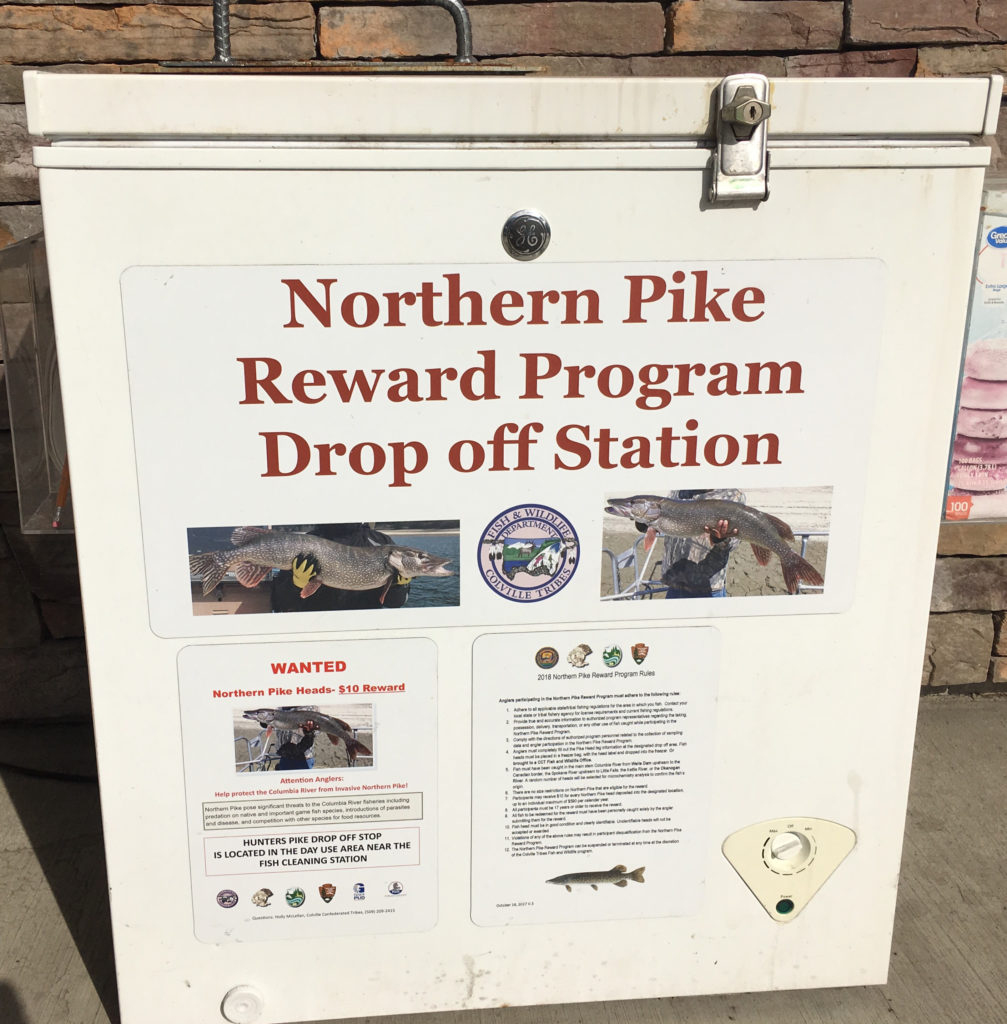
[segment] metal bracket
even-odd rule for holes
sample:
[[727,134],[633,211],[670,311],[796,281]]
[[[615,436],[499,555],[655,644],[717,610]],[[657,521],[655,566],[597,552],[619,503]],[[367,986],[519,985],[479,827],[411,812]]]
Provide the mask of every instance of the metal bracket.
[[725,77],[718,87],[716,97],[716,146],[709,191],[710,203],[739,202],[759,203],[768,197],[767,122],[771,114],[769,99],[769,81],[765,76],[756,74],[741,74]]
[[[455,24],[458,62],[462,64],[474,64],[472,49],[472,34],[470,17],[461,0],[420,0],[420,2],[436,5],[448,11]],[[232,63],[229,14],[230,10],[230,0],[213,0],[214,65],[228,65]]]

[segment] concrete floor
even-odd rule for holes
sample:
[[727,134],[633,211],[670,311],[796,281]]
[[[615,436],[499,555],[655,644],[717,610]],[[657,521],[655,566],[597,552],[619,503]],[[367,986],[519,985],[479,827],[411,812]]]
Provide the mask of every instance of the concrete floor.
[[[1003,799],[1007,774],[1007,698],[927,697],[922,701],[890,976],[885,987],[629,1001],[378,1018],[388,1024],[692,1024],[876,1024],[996,1024],[1007,1019],[1007,805]],[[117,1012],[96,785],[87,782],[47,779],[2,770],[4,789],[0,790],[0,873],[5,897],[0,905],[0,1024],[117,1024]],[[59,767],[73,774],[94,772],[88,731],[77,727],[13,728],[0,725],[0,761],[52,764],[52,749],[73,751]]]

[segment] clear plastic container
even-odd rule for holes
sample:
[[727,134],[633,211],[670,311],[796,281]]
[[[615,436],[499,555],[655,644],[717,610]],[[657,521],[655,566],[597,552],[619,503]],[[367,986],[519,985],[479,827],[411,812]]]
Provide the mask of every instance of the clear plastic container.
[[4,377],[7,389],[18,493],[21,530],[26,534],[73,532],[73,519],[70,504],[63,415],[44,238],[41,233],[0,250],[0,349],[4,362]]

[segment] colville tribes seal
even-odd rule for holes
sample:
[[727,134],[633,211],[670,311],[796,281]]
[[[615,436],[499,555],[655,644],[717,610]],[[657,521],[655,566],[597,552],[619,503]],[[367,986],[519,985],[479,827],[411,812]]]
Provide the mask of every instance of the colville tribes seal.
[[506,599],[518,602],[534,602],[550,597],[563,588],[572,579],[578,560],[579,542],[572,523],[556,510],[540,505],[519,505],[504,511],[487,526],[480,539],[478,557],[479,569],[488,586]]

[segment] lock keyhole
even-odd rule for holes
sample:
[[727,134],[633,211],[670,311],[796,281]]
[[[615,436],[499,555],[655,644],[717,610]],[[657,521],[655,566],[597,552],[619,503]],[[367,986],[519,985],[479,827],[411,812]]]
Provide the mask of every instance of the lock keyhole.
[[722,121],[731,125],[736,138],[745,139],[750,138],[756,127],[768,119],[771,113],[771,105],[758,99],[752,86],[740,86],[734,94],[731,100],[727,101],[720,113]]

